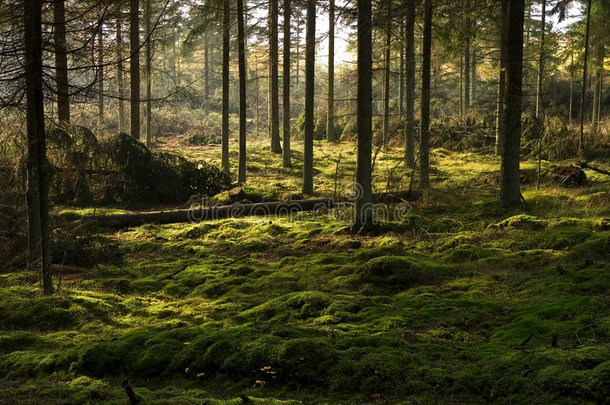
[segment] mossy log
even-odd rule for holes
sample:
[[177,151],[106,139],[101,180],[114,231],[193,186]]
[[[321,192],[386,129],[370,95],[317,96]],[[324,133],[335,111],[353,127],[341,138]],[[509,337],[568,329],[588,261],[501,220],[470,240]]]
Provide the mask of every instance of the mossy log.
[[[200,207],[178,210],[105,215],[95,215],[83,217],[84,221],[94,221],[103,226],[113,228],[123,228],[137,226],[149,223],[160,224],[195,222],[228,218],[235,218],[251,216],[285,216],[304,211],[314,211],[338,208],[351,202],[348,198],[335,199],[331,198],[296,200],[281,202],[269,202],[245,204],[238,203],[224,206]],[[409,192],[383,193],[373,194],[373,202],[389,204],[394,203],[402,203],[418,199],[422,193],[415,191]]]

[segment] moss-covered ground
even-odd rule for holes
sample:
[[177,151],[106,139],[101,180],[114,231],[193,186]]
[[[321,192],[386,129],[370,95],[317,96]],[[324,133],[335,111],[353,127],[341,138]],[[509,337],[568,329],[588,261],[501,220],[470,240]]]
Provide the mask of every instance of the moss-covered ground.
[[[373,234],[350,234],[346,212],[303,213],[289,219],[277,217],[233,219],[187,224],[149,225],[116,231],[80,224],[61,245],[71,254],[59,254],[55,268],[59,292],[51,297],[40,294],[38,273],[12,265],[0,272],[0,402],[19,404],[128,404],[121,382],[127,378],[144,404],[239,404],[241,394],[258,404],[533,403],[605,403],[610,393],[610,180],[590,171],[588,186],[562,189],[547,176],[553,164],[543,162],[543,183],[538,190],[533,177],[523,186],[524,206],[508,211],[499,209],[492,172],[499,169],[499,160],[488,153],[460,154],[438,149],[433,152],[433,189],[411,205],[409,214],[385,223]],[[300,153],[295,151],[294,168],[281,169],[281,157],[270,154],[263,138],[251,144],[247,191],[252,199],[268,200],[300,197]],[[316,194],[340,195],[351,180],[355,165],[355,144],[330,145],[316,141]],[[378,154],[375,165],[375,192],[408,189],[410,174],[400,163],[402,151],[397,147]],[[160,147],[182,151],[193,159],[219,160],[219,146],[188,147],[173,140]],[[55,208],[73,218],[92,210]],[[79,260],[70,243],[86,249],[88,260]],[[523,162],[524,169],[534,170],[536,162]]]

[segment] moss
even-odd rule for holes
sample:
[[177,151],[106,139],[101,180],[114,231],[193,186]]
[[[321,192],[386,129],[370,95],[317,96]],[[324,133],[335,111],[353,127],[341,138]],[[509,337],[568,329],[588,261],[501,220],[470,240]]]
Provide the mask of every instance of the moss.
[[511,229],[532,230],[539,230],[544,229],[548,226],[548,221],[539,218],[531,215],[520,214],[515,216],[508,218],[494,225],[494,227],[501,229],[507,228]]

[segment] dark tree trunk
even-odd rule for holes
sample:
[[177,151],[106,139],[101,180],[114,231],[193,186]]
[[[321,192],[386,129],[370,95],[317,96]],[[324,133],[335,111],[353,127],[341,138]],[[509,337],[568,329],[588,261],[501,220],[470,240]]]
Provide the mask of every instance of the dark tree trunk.
[[100,11],[99,27],[98,31],[97,40],[97,51],[98,75],[97,79],[98,89],[98,132],[101,136],[104,128],[104,72],[104,62],[103,57],[104,53],[103,34],[103,27],[102,12]]
[[500,205],[505,208],[517,205],[521,202],[519,166],[520,162],[521,114],[522,90],[523,54],[524,14],[524,0],[511,0],[508,5],[507,18],[507,30],[506,93],[505,120],[505,135],[504,144],[502,148],[501,165]]
[[124,102],[125,94],[124,83],[123,60],[122,16],[122,9],[120,1],[118,5],[116,25],[116,47],[117,69],[117,83],[119,100],[118,101],[118,133],[124,132],[126,128],[125,121],[125,107]]
[[[464,67],[463,71],[464,83],[464,98],[463,96],[464,104],[464,113],[467,114],[470,108],[470,88],[471,84],[470,79],[470,37],[468,32],[464,45],[463,53]],[[469,27],[469,24],[466,25]]]
[[284,13],[283,36],[283,117],[283,134],[282,161],[283,167],[291,167],[291,148],[290,143],[291,133],[291,106],[290,102],[291,98],[290,94],[291,86],[290,68],[291,56],[291,32],[290,28],[291,18],[291,0],[284,0]]
[[140,77],[139,54],[139,0],[130,0],[130,86],[131,91],[130,100],[130,104],[131,136],[139,140],[140,138]]
[[334,44],[335,40],[335,0],[329,0],[329,44],[328,67],[328,104],[327,115],[326,136],[327,142],[335,142],[338,140],[335,133],[334,100],[334,56],[335,48]]
[[209,115],[209,108],[210,88],[209,65],[209,33],[207,27],[204,33],[204,106],[205,116],[208,117]]
[[371,0],[360,0],[357,2],[358,10],[357,32],[358,42],[357,71],[358,79],[357,102],[357,129],[358,133],[357,146],[357,156],[356,179],[354,187],[355,206],[353,222],[353,229],[357,230],[372,225],[373,220],[372,193],[372,169],[371,164],[372,142],[372,11]]
[[595,76],[595,82],[593,88],[594,92],[593,97],[592,120],[592,127],[593,133],[597,133],[599,127],[602,99],[603,71],[604,49],[604,43],[603,38],[598,38],[598,42],[596,51],[597,69]]
[[470,106],[475,108],[476,104],[477,82],[477,49],[476,45],[472,46],[471,59],[471,76],[470,83],[471,87],[470,94]]
[[387,146],[389,131],[389,111],[390,89],[391,60],[390,58],[391,54],[390,50],[391,42],[391,0],[385,0],[387,9],[385,33],[385,55],[384,60],[385,64],[384,69],[384,83],[383,87],[384,107],[383,119],[382,140],[384,148]]
[[[400,57],[399,78],[399,114],[402,116],[404,113],[404,55],[404,51],[405,47],[401,42],[400,48],[400,52],[399,59]],[[400,36],[402,42],[405,38],[404,31],[404,27],[405,26],[401,25],[400,30]]]
[[303,181],[302,190],[303,194],[313,194],[313,146],[314,124],[314,87],[315,51],[315,34],[316,0],[307,0],[306,46],[305,65],[305,103],[304,146]]
[[546,0],[542,0],[541,30],[540,36],[539,59],[537,80],[536,99],[536,105],[535,116],[539,119],[541,119],[542,115],[543,102],[542,87],[544,75],[544,48],[545,42],[546,20]]
[[152,96],[152,78],[151,74],[152,52],[152,36],[151,13],[151,0],[146,0],[145,7],[145,14],[146,32],[147,36],[145,50],[145,63],[146,85],[146,104],[145,118],[146,124],[145,128],[146,136],[146,145],[150,146],[152,139],[152,104],[151,100]]
[[30,266],[38,266],[41,271],[43,291],[47,294],[53,293],[51,266],[49,220],[49,204],[48,199],[49,185],[46,154],[46,140],[45,136],[42,71],[42,35],[41,24],[42,0],[29,0],[24,2],[24,26],[25,72],[27,113],[26,117],[28,150],[26,167],[27,173],[27,187],[26,196],[28,219],[28,257]]
[[70,125],[70,119],[69,89],[68,78],[67,54],[66,45],[65,5],[65,0],[54,0],[54,31],[55,53],[55,64],[57,88],[57,96],[58,118],[60,125]]
[[573,109],[573,95],[574,73],[574,57],[573,50],[571,54],[570,75],[570,93],[569,106],[569,110],[568,123],[572,125]]
[[582,89],[580,111],[580,126],[579,149],[579,155],[583,156],[584,152],[584,122],[586,91],[586,84],[588,61],[588,49],[590,34],[590,17],[592,0],[588,0],[587,7],[586,27],[585,36],[584,63],[583,70]]
[[498,86],[496,112],[496,138],[495,149],[496,155],[501,155],[505,131],[504,125],[505,95],[506,82],[505,77],[506,60],[507,34],[507,18],[508,0],[502,0],[500,14],[501,12],[500,35],[500,69],[498,81]]
[[420,142],[420,151],[419,155],[420,167],[420,186],[425,189],[430,187],[429,176],[429,131],[430,109],[430,76],[431,54],[432,16],[432,0],[425,0],[424,5],[425,9],[424,14],[423,48],[422,55],[422,79],[421,102],[421,119]]
[[416,0],[408,0],[406,8],[406,23],[405,27],[406,35],[406,110],[405,133],[405,161],[408,168],[413,168],[415,159],[415,126],[414,122],[415,106],[415,47],[414,34],[415,22]]
[[279,130],[279,91],[278,68],[279,61],[278,54],[278,0],[270,0],[269,7],[269,76],[270,83],[269,88],[269,128],[271,143],[271,151],[278,154],[282,152],[281,148]]
[[223,46],[222,69],[222,125],[221,166],[224,173],[228,175],[230,174],[229,150],[229,77],[230,73],[229,69],[230,33],[230,0],[223,0]]
[[237,0],[238,32],[238,53],[239,75],[239,92],[240,96],[239,103],[239,147],[238,170],[238,183],[242,184],[246,182],[246,120],[247,116],[246,101],[247,96],[246,87],[247,81],[246,72],[245,36],[244,19],[244,9],[243,0]]

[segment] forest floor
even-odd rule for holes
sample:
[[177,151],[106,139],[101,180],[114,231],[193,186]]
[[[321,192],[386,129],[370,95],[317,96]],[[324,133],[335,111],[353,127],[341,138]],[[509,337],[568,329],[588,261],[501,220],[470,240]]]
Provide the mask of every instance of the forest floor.
[[[240,404],[245,394],[252,403],[267,404],[570,403],[604,403],[610,395],[610,177],[587,171],[588,185],[572,189],[555,184],[549,173],[554,164],[543,162],[541,188],[536,189],[536,162],[525,161],[524,206],[508,211],[497,207],[499,159],[489,153],[458,153],[436,148],[432,154],[432,190],[388,218],[375,234],[350,234],[348,214],[340,210],[283,217],[255,217],[182,224],[148,225],[117,231],[80,224],[65,240],[56,271],[59,293],[43,297],[37,272],[6,268],[0,275],[0,402],[18,404],[128,404],[121,382],[127,378],[144,404]],[[268,152],[263,136],[249,146],[248,196],[257,200],[300,199],[301,153],[295,151],[294,168],[281,169],[281,157]],[[315,186],[318,196],[343,195],[355,170],[355,145],[351,142],[335,145],[316,140]],[[392,147],[376,156],[374,192],[407,190],[410,175],[401,164],[402,148]],[[219,160],[220,146],[188,146],[178,138],[160,143],[162,149],[182,152],[191,159]],[[93,210],[57,206],[54,213],[87,214]],[[608,160],[595,163],[608,168]]]

